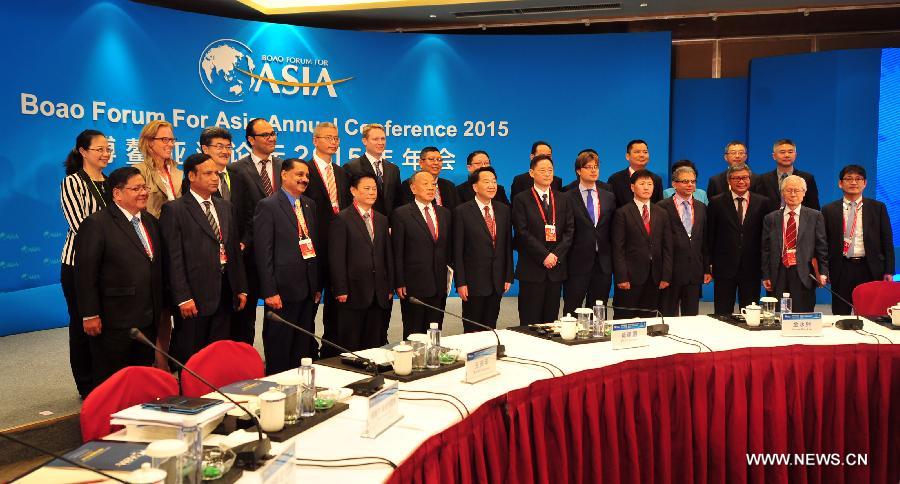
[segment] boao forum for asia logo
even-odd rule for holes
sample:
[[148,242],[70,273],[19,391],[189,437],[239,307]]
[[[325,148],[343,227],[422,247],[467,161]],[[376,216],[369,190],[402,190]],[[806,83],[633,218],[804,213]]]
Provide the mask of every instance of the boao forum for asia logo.
[[257,93],[262,89],[275,95],[290,96],[299,94],[303,96],[317,96],[321,90],[333,99],[337,97],[336,85],[349,81],[352,77],[332,80],[328,67],[328,60],[297,56],[265,55],[254,58],[252,49],[242,42],[232,39],[220,39],[210,43],[201,53],[198,64],[199,77],[205,89],[214,97],[224,102],[235,103],[244,101],[250,93]]

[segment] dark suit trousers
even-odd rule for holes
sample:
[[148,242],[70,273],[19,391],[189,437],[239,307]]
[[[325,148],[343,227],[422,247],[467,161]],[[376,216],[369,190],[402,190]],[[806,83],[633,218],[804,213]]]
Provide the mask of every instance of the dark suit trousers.
[[[174,325],[171,348],[172,355],[180,361],[184,362],[211,343],[216,341],[233,339],[231,334],[232,326],[232,318],[234,314],[234,298],[227,278],[227,274],[223,274],[220,303],[215,313],[209,316],[188,318],[182,318],[179,308],[174,310]],[[182,301],[175,301],[176,305]],[[251,304],[248,298],[247,305]]]
[[83,400],[93,388],[93,378],[91,362],[90,338],[84,331],[83,322],[78,309],[75,288],[74,267],[66,264],[61,264],[61,285],[66,302],[69,316],[69,357],[70,365],[77,389]]
[[614,306],[618,306],[634,308],[645,308],[649,311],[635,311],[627,309],[615,309],[614,316],[615,319],[623,319],[639,317],[651,317],[656,315],[655,311],[659,308],[660,293],[659,284],[648,278],[646,282],[642,284],[636,284],[632,283],[630,290],[624,290],[616,288],[614,294]]
[[780,300],[783,293],[790,293],[792,300],[792,312],[812,312],[815,308],[815,288],[807,288],[802,284],[795,265],[790,268],[786,268],[783,264],[780,264],[777,278],[773,283],[773,296]]
[[717,278],[714,279],[714,310],[716,314],[733,314],[736,291],[740,309],[750,304],[759,301],[761,281],[755,278]]
[[[840,275],[832,281],[832,286],[835,292],[847,300],[852,302],[852,293],[855,287],[866,282],[870,282],[874,280],[871,275],[865,258],[852,261],[848,259],[843,260],[843,267]],[[851,315],[851,307],[837,298],[832,297],[832,312],[836,315]]]
[[[430,326],[430,323],[437,322],[442,328],[443,317],[443,313],[429,308],[411,303],[406,299],[401,299],[400,302],[403,327],[403,339],[406,340],[410,334],[417,333],[425,334]],[[423,297],[417,298],[425,303],[440,308],[445,308],[446,302],[446,294],[441,296]]]
[[[308,357],[318,359],[318,344],[316,340],[280,322],[267,319],[264,319],[262,334],[266,367],[266,376],[299,367],[301,358]],[[317,305],[312,298],[307,298],[300,302],[283,303],[282,309],[272,311],[284,319],[314,333],[315,329],[314,314]]]
[[[463,318],[478,322],[496,329],[497,320],[499,315],[502,294],[492,294],[488,296],[469,296],[467,301],[462,301],[462,314]],[[485,329],[463,321],[464,332],[467,333],[481,331]]]
[[[338,337],[338,306],[339,304],[333,294],[327,274],[324,277],[322,292],[323,337],[332,341],[336,341]],[[322,358],[337,356],[341,352],[328,345],[323,345],[320,350]],[[323,263],[322,259],[319,264]]]
[[230,337],[235,341],[243,342],[252,345],[255,337],[256,329],[257,306],[259,297],[259,280],[254,256],[252,248],[247,247],[244,252],[244,265],[246,273],[247,285],[248,289],[247,294],[247,302],[243,310],[231,314],[230,318],[231,322]]
[[557,321],[559,316],[561,283],[548,280],[544,282],[528,282],[520,281],[519,290],[518,305],[520,324],[524,325]]
[[381,308],[374,300],[369,307],[364,309],[355,309],[348,307],[346,303],[336,303],[337,314],[336,343],[352,351],[357,351],[382,346],[387,343],[387,332],[391,311]]
[[[142,343],[132,340],[130,336],[130,328],[109,328],[103,327],[100,335],[90,338],[90,347],[92,359],[93,383],[95,387],[99,385],[117,371],[128,366],[151,366],[155,359],[155,351],[151,348]],[[140,329],[150,341],[155,341],[157,334],[157,328],[155,324]]]
[[682,284],[678,285],[672,284],[661,292],[661,310],[664,316],[696,316],[699,312],[699,302],[701,291],[701,284]]
[[592,272],[584,274],[574,274],[570,272],[563,286],[563,294],[564,302],[563,314],[574,314],[574,309],[582,307],[592,307],[598,299],[606,305],[608,301],[612,275],[601,271],[601,267],[596,254]]

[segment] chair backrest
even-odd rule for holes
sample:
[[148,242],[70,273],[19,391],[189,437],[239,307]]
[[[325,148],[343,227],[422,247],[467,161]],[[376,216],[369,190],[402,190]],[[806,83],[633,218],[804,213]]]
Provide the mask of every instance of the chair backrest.
[[[197,373],[216,386],[222,386],[242,380],[260,378],[265,375],[263,362],[257,350],[249,344],[227,340],[221,340],[210,344],[194,355],[186,362],[185,366]],[[182,372],[181,379],[182,396],[193,397],[199,397],[212,391],[208,386],[198,380],[187,372]]]
[[126,408],[160,398],[178,395],[178,383],[174,376],[162,370],[150,367],[138,366],[129,366],[118,371],[93,390],[83,402],[80,417],[82,436],[84,442],[101,438],[120,428],[110,426],[110,415]]
[[852,294],[852,302],[856,308],[857,314],[865,316],[873,316],[886,314],[888,308],[900,302],[900,282],[872,281],[860,285],[855,288]]

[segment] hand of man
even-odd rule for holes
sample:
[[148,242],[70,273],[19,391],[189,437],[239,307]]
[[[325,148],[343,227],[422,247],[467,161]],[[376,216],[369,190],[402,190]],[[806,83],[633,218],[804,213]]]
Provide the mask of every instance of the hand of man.
[[708,273],[706,274],[704,274],[703,283],[704,284],[709,284],[712,280],[712,275]]
[[319,303],[321,299],[322,293],[321,291],[315,293],[315,297],[314,301],[317,305]]
[[550,252],[543,262],[543,264],[547,269],[551,269],[557,265],[558,259],[556,255]]
[[270,297],[264,299],[265,305],[273,309],[278,310],[283,309],[283,304],[279,294],[277,294]]
[[504,294],[508,292],[512,284],[508,282],[504,283]]
[[667,288],[670,284],[668,281],[660,281],[659,285],[659,289],[662,290]]
[[406,288],[404,287],[398,287],[396,291],[397,294],[400,299],[405,299],[406,297]]
[[196,317],[198,313],[196,305],[193,299],[191,299],[179,305],[180,312],[182,317],[186,319]]
[[344,295],[340,295],[336,296],[336,300],[341,303],[345,303],[348,299],[348,295],[346,294],[342,294]]
[[101,334],[102,328],[101,318],[98,316],[83,321],[83,328],[85,333],[89,336],[97,336]]
[[626,281],[627,282],[617,283],[616,286],[620,289],[625,290],[629,290],[631,289],[630,282]]
[[237,309],[238,311],[243,310],[246,305],[247,301],[247,294],[241,293],[237,295],[238,301],[238,305]]
[[468,289],[467,285],[457,286],[457,291],[462,301],[468,301]]
[[768,291],[772,291],[772,285],[771,280],[767,280],[769,279],[762,281],[764,288]]
[[826,285],[827,281],[827,276],[823,274],[820,274],[819,279],[819,287],[823,287]]

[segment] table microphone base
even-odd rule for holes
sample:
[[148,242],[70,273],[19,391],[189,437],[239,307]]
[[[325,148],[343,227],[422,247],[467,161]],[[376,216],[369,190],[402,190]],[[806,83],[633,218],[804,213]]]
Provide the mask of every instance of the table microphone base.
[[861,330],[863,327],[863,322],[858,319],[852,319],[848,318],[846,319],[842,319],[835,322],[835,327],[844,330]]
[[496,355],[497,359],[503,358],[506,354],[505,353],[505,345],[501,344],[497,345]]
[[267,436],[260,440],[256,440],[239,445],[231,449],[236,453],[235,467],[245,470],[252,471],[257,469],[263,465],[265,461],[271,458],[268,454],[271,448],[271,443]]
[[384,378],[380,374],[372,377],[361,380],[345,385],[345,388],[351,389],[354,395],[363,396],[370,396],[382,388],[384,384]]

